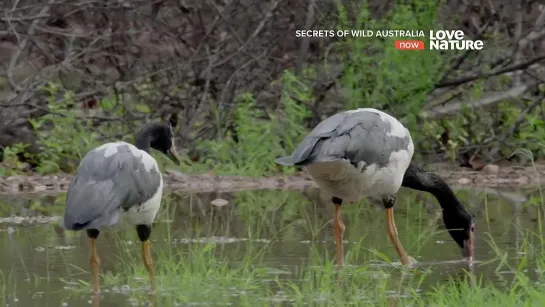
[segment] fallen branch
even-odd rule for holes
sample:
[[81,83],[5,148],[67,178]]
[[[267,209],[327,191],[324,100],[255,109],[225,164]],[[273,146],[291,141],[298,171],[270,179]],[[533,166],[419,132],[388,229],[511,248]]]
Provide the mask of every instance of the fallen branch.
[[423,112],[419,115],[423,118],[430,119],[434,119],[458,112],[465,104],[474,108],[480,108],[493,105],[499,103],[508,99],[517,98],[519,97],[529,90],[536,87],[539,83],[534,83],[532,84],[522,85],[503,92],[492,94],[481,99],[476,101],[457,101],[444,106],[434,108]]
[[[270,190],[274,189],[300,191],[316,185],[306,173],[300,173],[296,176],[249,177],[245,176],[215,176],[207,174],[198,174],[186,175],[177,171],[167,170],[163,175],[166,189],[173,191],[190,192],[232,192],[254,190]],[[541,182],[545,182],[545,165],[538,164],[534,167],[526,167],[518,166],[501,168],[497,174],[492,174],[476,171],[440,169],[434,170],[452,186],[486,187],[518,187],[523,186],[527,187],[538,186]],[[66,191],[72,178],[71,174],[60,174],[51,176],[22,176],[0,177],[0,195],[43,194],[54,194]]]

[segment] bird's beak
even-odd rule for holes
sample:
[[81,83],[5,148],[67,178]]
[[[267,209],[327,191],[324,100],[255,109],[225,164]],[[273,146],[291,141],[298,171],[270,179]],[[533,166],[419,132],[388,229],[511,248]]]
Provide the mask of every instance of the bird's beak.
[[177,150],[176,149],[174,144],[173,142],[171,148],[167,151],[167,155],[175,164],[179,165],[180,163],[178,156]]
[[463,256],[467,261],[472,262],[473,260],[474,240],[474,235],[473,231],[470,230],[469,233],[469,238],[466,240],[464,240],[464,247],[462,248],[462,252]]

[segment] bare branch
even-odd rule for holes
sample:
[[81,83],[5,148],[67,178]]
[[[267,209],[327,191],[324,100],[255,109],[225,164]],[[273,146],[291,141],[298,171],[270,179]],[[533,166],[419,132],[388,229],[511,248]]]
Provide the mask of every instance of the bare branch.
[[473,81],[478,79],[487,78],[514,71],[527,68],[532,65],[539,62],[545,60],[545,54],[541,55],[533,58],[525,62],[514,65],[501,69],[499,69],[493,72],[477,74],[460,78],[461,79],[449,80],[436,84],[434,88],[441,88],[445,87],[456,86]]
[[[545,36],[545,30],[543,27],[545,20],[545,10],[542,10],[540,16],[535,20],[534,28],[526,37],[522,38],[522,5],[524,2],[524,0],[519,0],[520,9],[517,9],[516,18],[517,26],[515,34],[515,40],[514,63],[516,64],[520,64],[522,60],[527,47],[531,42],[544,36]],[[517,86],[521,84],[522,71],[515,71],[514,76],[514,85]]]
[[[7,75],[8,83],[10,87],[14,92],[19,93],[21,89],[15,82],[13,79],[13,71],[18,60],[22,52],[25,48],[27,44],[30,37],[34,35],[36,27],[41,19],[36,17],[32,22],[29,28],[27,37],[21,42],[15,52],[12,56],[7,70]],[[56,0],[49,0],[48,4],[43,7],[40,11],[37,16],[42,16],[46,14],[50,7]],[[14,33],[16,31],[13,29]]]
[[[301,72],[303,64],[306,60],[308,50],[309,46],[309,38],[305,37],[302,41],[299,53],[299,57],[296,64],[296,74],[300,76]],[[310,0],[308,5],[307,16],[305,25],[305,29],[311,29],[314,22],[314,18],[315,0]]]
[[267,22],[273,15],[273,13],[277,6],[279,1],[277,0],[273,0],[270,2],[270,6],[269,10],[266,15],[258,26],[242,46],[241,46],[234,52],[228,56],[211,67],[211,68],[215,68],[220,66],[226,63],[230,60],[245,48],[249,43],[251,41],[261,32]]
[[[454,63],[443,75],[439,82],[439,83],[443,83],[452,72],[460,68],[460,67],[468,58],[470,54],[471,56],[471,50],[466,50],[466,52],[456,59]],[[483,35],[487,30],[489,28],[490,24],[488,21],[479,31],[478,36],[474,39],[481,39]]]

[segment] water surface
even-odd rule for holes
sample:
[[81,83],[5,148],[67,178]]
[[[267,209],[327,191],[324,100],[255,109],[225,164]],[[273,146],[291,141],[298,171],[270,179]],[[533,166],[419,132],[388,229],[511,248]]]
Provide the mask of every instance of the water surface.
[[[291,282],[305,288],[305,270],[326,270],[333,262],[335,251],[331,222],[334,207],[315,190],[301,192],[265,191],[188,194],[178,192],[165,194],[162,208],[153,227],[151,242],[160,285],[163,289],[157,297],[177,296],[165,304],[180,305],[192,304],[216,305],[258,302],[262,304],[289,303],[291,298],[283,293],[279,284]],[[127,306],[143,304],[148,280],[140,259],[140,243],[132,226],[123,223],[111,230],[102,232],[98,241],[98,250],[102,263],[102,293],[94,302],[90,292],[89,241],[84,232],[65,232],[58,225],[58,217],[62,215],[65,194],[31,198],[4,198],[0,203],[0,241],[3,247],[0,257],[0,302],[8,306],[84,306],[92,304],[103,306]],[[539,197],[533,192],[480,190],[456,192],[475,215],[477,220],[476,261],[473,271],[476,276],[491,281],[499,287],[506,287],[513,274],[508,265],[497,266],[498,249],[505,255],[506,264],[514,263],[525,254],[523,245],[528,243],[526,233],[540,233]],[[430,288],[453,278],[461,278],[469,268],[467,264],[458,261],[461,257],[459,249],[442,226],[441,211],[433,197],[404,189],[399,195],[394,211],[401,241],[408,253],[419,261],[417,271],[427,275],[418,288],[418,293],[424,293]],[[404,276],[397,266],[398,257],[386,233],[385,214],[381,205],[366,200],[356,204],[343,205],[343,219],[347,227],[345,232],[346,276],[365,274],[377,279],[390,278],[388,291],[401,296],[403,291],[390,285],[402,282]],[[241,283],[246,289],[233,285],[232,291],[218,280],[213,265],[226,264],[229,270],[243,268],[240,278],[253,278]],[[531,280],[539,281],[538,270],[530,261],[525,272]],[[320,300],[320,289],[309,290],[309,300]],[[184,289],[172,273],[190,279]],[[187,288],[198,282],[201,288]],[[538,249],[540,242],[536,240],[532,245]],[[209,279],[211,292],[205,291]],[[248,256],[255,255],[255,264]]]

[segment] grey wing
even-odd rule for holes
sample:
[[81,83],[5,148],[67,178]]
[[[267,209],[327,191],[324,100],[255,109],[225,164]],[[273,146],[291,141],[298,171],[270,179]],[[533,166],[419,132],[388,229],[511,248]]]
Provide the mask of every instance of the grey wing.
[[331,137],[344,120],[349,116],[345,111],[334,115],[321,122],[306,136],[296,148],[291,155],[279,158],[275,160],[276,163],[287,166],[298,165],[303,165],[309,162],[309,157],[312,155],[317,143],[322,139]]
[[148,171],[142,162],[140,157],[136,156],[127,148],[118,147],[118,152],[105,158],[104,150],[92,150],[83,158],[71,183],[67,195],[65,212],[62,227],[72,230],[89,229],[97,229],[103,226],[109,226],[115,224],[118,220],[121,207],[126,210],[135,205],[140,205],[152,196],[159,187],[161,174],[154,168]]
[[373,164],[386,165],[392,152],[407,148],[411,140],[409,135],[403,138],[388,135],[392,128],[389,122],[384,122],[379,114],[367,111],[359,112],[342,112],[330,117],[323,121],[311,132],[303,140],[290,156],[280,158],[275,161],[283,165],[304,165],[317,162],[325,162],[346,159],[355,164],[362,161],[366,164]]

